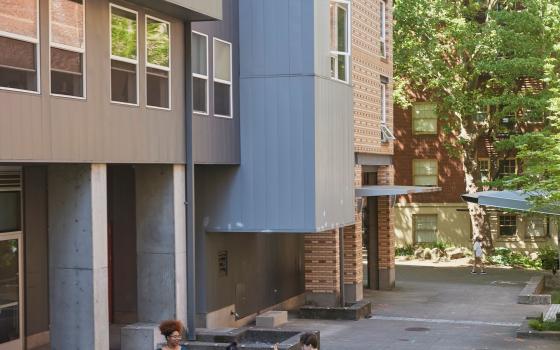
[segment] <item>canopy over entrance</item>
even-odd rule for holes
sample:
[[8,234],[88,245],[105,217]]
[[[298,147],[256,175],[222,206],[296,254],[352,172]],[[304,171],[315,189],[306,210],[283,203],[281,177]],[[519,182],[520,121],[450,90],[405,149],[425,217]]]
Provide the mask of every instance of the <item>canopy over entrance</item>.
[[367,197],[390,196],[403,195],[419,193],[429,193],[434,192],[441,191],[441,187],[414,186],[387,185],[386,185],[370,185],[366,186],[363,186],[355,189],[355,197]]
[[550,215],[556,215],[560,216],[560,206],[549,206],[537,208],[533,208],[531,204],[528,200],[529,197],[537,195],[539,194],[535,192],[530,192],[505,190],[503,191],[484,191],[471,194],[464,194],[461,196],[464,201],[490,207],[513,210],[538,213]]

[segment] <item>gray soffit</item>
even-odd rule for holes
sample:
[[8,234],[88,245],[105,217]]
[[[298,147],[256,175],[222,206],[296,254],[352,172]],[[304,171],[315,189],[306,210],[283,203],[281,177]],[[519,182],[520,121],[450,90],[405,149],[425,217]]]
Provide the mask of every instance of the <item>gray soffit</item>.
[[367,186],[363,186],[355,189],[355,197],[376,197],[380,196],[403,195],[419,193],[429,193],[441,191],[440,187],[409,186],[390,185],[371,185]]
[[362,165],[381,166],[392,165],[392,155],[367,154],[363,153],[355,153],[355,163]]
[[484,191],[471,194],[464,194],[461,196],[464,201],[490,207],[527,212],[531,212],[552,215],[556,215],[560,216],[560,206],[553,206],[537,208],[532,208],[528,198],[539,194],[535,193],[528,193],[521,191],[509,191]]
[[222,0],[156,0],[129,0],[132,2],[137,4],[157,11],[173,17],[189,21],[203,21],[222,20]]

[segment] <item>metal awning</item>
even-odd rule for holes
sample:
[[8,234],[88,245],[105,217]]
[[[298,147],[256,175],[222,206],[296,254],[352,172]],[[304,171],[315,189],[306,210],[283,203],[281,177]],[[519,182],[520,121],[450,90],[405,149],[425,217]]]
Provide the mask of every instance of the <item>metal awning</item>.
[[539,194],[535,192],[513,191],[503,190],[505,191],[484,191],[471,194],[464,194],[461,196],[464,201],[490,207],[528,212],[532,212],[553,215],[560,215],[560,206],[550,206],[538,208],[532,208],[531,204],[528,200],[529,197],[537,195]]
[[363,186],[355,189],[355,197],[369,197],[388,196],[403,195],[419,193],[429,193],[441,191],[441,187],[415,186],[385,185],[369,185],[367,186]]

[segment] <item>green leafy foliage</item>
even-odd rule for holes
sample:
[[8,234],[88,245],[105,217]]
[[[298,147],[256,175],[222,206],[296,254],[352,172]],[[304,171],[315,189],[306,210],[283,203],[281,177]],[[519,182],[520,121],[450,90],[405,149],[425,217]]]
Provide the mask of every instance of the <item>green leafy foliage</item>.
[[403,247],[396,247],[395,250],[395,255],[398,256],[407,256],[414,255],[415,248],[411,245],[407,245]]
[[541,269],[541,263],[540,259],[533,260],[529,257],[525,255],[515,252],[508,248],[500,247],[494,250],[493,254],[488,257],[488,261],[494,264],[506,266]]
[[169,66],[169,24],[150,19],[148,19],[147,26],[147,62],[153,64],[160,66],[167,67]]
[[[113,12],[111,16],[111,37],[112,49],[111,54],[115,56],[131,59],[137,59],[137,20],[126,12],[116,9],[112,9]],[[122,15],[118,13],[122,11]]]
[[528,323],[529,327],[535,330],[540,331],[560,331],[560,321],[543,321],[542,318],[540,319],[529,320]]
[[558,250],[555,248],[551,246],[546,246],[539,249],[539,257],[542,263],[542,268],[546,270],[552,270],[555,268],[556,260],[558,257]]

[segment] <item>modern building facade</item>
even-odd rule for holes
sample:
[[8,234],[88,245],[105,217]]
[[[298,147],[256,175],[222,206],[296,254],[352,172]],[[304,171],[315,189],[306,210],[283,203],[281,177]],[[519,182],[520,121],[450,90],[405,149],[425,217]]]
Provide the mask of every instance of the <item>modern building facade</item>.
[[222,4],[219,0],[139,1],[1,0],[0,6],[0,228],[0,349],[30,349],[50,344],[50,349],[110,349],[109,325],[159,321],[166,318],[186,318],[185,167],[186,121],[190,116],[190,55],[190,22],[222,19]]
[[[397,136],[395,158],[396,181],[403,184],[422,186],[441,186],[441,192],[419,196],[415,195],[400,198],[395,208],[395,230],[397,247],[425,243],[445,242],[457,246],[471,247],[472,242],[472,227],[467,206],[460,196],[465,193],[465,178],[460,160],[449,156],[444,142],[449,136],[443,132],[438,122],[434,103],[422,101],[415,103],[408,109],[404,110],[395,106],[395,135]],[[532,252],[545,245],[558,246],[558,220],[552,217],[508,212],[487,208],[489,219],[491,236],[494,247],[506,247],[522,252]],[[514,155],[502,155],[497,153],[490,140],[482,140],[478,147],[478,160],[481,171],[480,181],[488,181],[497,177],[522,171],[521,164],[517,162]],[[497,164],[490,164],[490,158],[496,159]],[[539,127],[536,123],[528,127]],[[487,190],[487,187],[481,186],[481,190]]]

